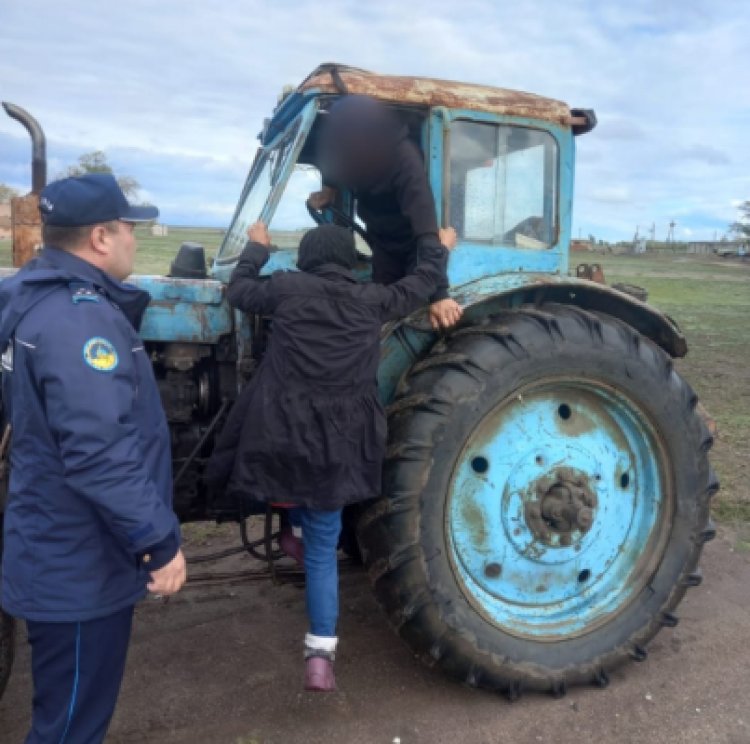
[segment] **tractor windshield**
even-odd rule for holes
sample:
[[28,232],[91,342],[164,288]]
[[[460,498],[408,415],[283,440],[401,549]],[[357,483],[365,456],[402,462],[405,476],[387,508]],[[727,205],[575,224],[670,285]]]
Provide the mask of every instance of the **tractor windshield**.
[[511,246],[519,248],[538,249],[550,248],[557,241],[558,219],[556,210],[558,182],[557,164],[558,160],[557,143],[548,132],[529,128],[458,120],[451,124],[448,143],[450,168],[448,201],[449,223],[456,228],[460,240],[470,243]]
[[320,188],[320,175],[314,167],[295,163],[307,136],[316,111],[314,104],[308,104],[296,121],[288,127],[284,133],[267,146],[259,149],[239,201],[239,205],[219,251],[217,261],[225,265],[235,260],[246,244],[248,227],[260,218],[269,225],[273,242],[281,247],[287,247],[298,242],[303,232],[314,224],[305,208],[305,199],[310,192]]
[[259,150],[242,194],[237,211],[221,247],[218,258],[223,261],[235,258],[242,250],[247,240],[246,232],[248,227],[260,218],[271,193],[281,174],[286,155],[294,142],[296,127],[272,147]]

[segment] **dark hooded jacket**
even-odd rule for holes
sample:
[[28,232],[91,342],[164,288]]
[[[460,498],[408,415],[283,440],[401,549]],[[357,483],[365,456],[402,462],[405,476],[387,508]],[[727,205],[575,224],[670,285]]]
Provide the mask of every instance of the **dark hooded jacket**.
[[249,382],[234,405],[209,464],[208,477],[216,489],[226,488],[228,498],[251,498],[262,502],[298,504],[317,509],[333,509],[380,495],[381,471],[386,441],[386,424],[376,385],[380,353],[380,332],[383,322],[402,317],[426,302],[444,270],[445,248],[426,252],[413,274],[388,287],[370,283],[358,283],[350,271],[337,263],[325,263],[301,272],[276,272],[266,281],[257,275],[269,256],[262,244],[248,243],[232,275],[226,294],[230,304],[246,312],[272,315],[269,344],[256,376]]
[[[419,149],[408,137],[408,130],[387,107],[378,101],[364,96],[346,96],[333,105],[322,130],[319,160],[324,182],[333,187],[350,189],[356,198],[357,214],[365,225],[373,257],[373,281],[386,284],[396,281],[414,270],[422,252],[433,250],[440,246],[437,217],[432,193]],[[432,297],[433,301],[448,298],[447,262]]]
[[133,604],[144,595],[150,571],[167,564],[179,548],[179,526],[171,507],[172,492],[170,438],[149,359],[136,332],[149,299],[147,293],[117,281],[84,260],[62,250],[46,247],[40,256],[0,284],[0,347],[4,350],[2,379],[4,412],[12,430],[9,493],[4,515],[4,550],[2,566],[2,606],[10,614],[37,621],[82,621],[108,615]]

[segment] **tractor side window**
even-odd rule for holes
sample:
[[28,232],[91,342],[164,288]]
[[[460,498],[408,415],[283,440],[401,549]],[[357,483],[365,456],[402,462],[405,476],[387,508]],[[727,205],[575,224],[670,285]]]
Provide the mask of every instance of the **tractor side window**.
[[273,244],[281,248],[296,248],[305,232],[317,226],[306,208],[306,200],[312,192],[320,190],[322,182],[321,174],[315,166],[311,165],[298,163],[294,168],[279,201],[269,226],[269,230]]
[[556,142],[548,132],[522,127],[482,123],[458,120],[451,125],[449,140],[450,169],[449,186],[449,223],[456,228],[459,238],[467,242],[535,249],[551,248],[557,237],[557,167],[558,155]]

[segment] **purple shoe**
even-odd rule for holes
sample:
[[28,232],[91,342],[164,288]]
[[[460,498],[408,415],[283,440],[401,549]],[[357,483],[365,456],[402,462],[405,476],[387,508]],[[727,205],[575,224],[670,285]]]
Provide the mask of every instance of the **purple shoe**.
[[335,678],[333,668],[333,663],[330,659],[319,656],[313,656],[306,659],[305,682],[305,690],[309,691],[328,692],[332,692],[336,690]]
[[304,546],[302,540],[293,534],[291,528],[286,527],[281,530],[278,541],[280,549],[286,554],[291,557],[302,567],[304,567]]

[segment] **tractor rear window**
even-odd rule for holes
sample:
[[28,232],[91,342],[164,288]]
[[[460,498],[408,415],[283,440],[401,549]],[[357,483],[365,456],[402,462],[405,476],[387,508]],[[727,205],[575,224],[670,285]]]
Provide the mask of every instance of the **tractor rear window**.
[[449,140],[450,167],[449,176],[448,210],[451,225],[457,230],[460,239],[469,242],[533,249],[545,249],[551,247],[557,239],[558,222],[556,209],[558,182],[557,164],[558,156],[557,143],[548,132],[522,127],[458,120],[451,125]]

